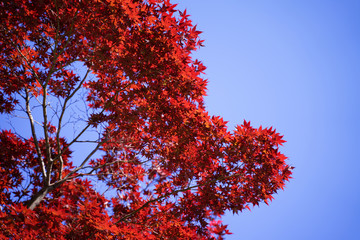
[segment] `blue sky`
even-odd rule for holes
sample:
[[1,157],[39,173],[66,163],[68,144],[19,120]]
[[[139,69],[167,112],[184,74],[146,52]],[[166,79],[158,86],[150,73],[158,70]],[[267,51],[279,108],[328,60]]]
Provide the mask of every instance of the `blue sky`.
[[287,141],[282,150],[289,158],[289,163],[295,167],[293,178],[287,185],[284,191],[280,191],[269,206],[264,204],[234,216],[230,213],[224,217],[224,221],[233,233],[226,239],[267,240],[296,239],[344,239],[351,240],[360,239],[360,126],[360,92],[360,1],[338,0],[267,1],[263,0],[252,1],[234,0],[221,1],[205,0],[178,0],[180,9],[186,9],[199,30],[203,31],[202,37],[205,41],[205,47],[195,54],[208,68],[206,72],[209,83],[206,104],[209,112],[214,115],[219,115],[229,122],[230,129],[245,119],[251,121],[253,125],[273,126],[281,133]]

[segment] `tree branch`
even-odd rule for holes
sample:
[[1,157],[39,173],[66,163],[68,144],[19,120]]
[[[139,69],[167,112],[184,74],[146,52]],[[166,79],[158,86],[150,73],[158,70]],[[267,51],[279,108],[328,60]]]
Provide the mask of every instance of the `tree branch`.
[[90,72],[90,69],[88,69],[85,75],[78,85],[76,89],[68,96],[66,98],[62,107],[60,116],[59,118],[57,131],[56,135],[56,139],[57,143],[58,153],[60,164],[59,176],[59,180],[62,178],[63,166],[64,163],[62,157],[63,150],[61,150],[60,141],[60,134],[62,126],[62,122],[67,106],[68,101],[75,95],[75,93],[79,91],[83,84],[86,80],[87,77]]
[[44,179],[46,179],[47,175],[45,168],[44,162],[41,155],[41,150],[38,142],[34,124],[34,120],[30,109],[30,102],[29,93],[27,89],[28,88],[25,88],[26,98],[25,96],[26,106],[26,112],[28,116],[30,123],[33,139],[38,157],[38,161],[40,165]]
[[47,171],[46,181],[43,183],[47,185],[47,186],[50,185],[51,178],[52,164],[53,166],[51,155],[51,149],[48,132],[48,126],[47,107],[47,87],[45,84],[43,87],[43,98],[42,105],[44,124],[43,122],[43,127],[45,142],[45,150],[46,158],[48,161],[46,165],[46,173]]

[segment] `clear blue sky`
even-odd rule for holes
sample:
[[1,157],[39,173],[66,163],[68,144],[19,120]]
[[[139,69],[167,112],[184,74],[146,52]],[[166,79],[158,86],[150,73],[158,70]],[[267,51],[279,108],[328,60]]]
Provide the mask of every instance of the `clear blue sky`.
[[206,45],[195,56],[202,60],[208,68],[206,72],[209,83],[206,104],[211,114],[223,116],[231,128],[245,119],[250,121],[256,126],[273,126],[282,133],[287,141],[282,150],[289,158],[289,162],[295,167],[293,178],[287,185],[285,191],[280,191],[269,206],[263,204],[239,215],[229,214],[223,219],[233,233],[226,239],[239,239],[250,240],[265,239],[269,240],[296,239],[356,240],[360,238],[360,102],[360,1],[340,0],[305,0],[299,1],[281,0],[228,0],[224,1],[202,0],[178,0],[180,9],[186,8],[201,32]]

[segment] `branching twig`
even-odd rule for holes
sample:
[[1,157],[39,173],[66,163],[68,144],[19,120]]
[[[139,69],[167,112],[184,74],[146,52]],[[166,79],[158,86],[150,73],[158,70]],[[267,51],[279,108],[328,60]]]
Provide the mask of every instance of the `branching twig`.
[[60,140],[60,134],[62,126],[62,122],[68,102],[82,86],[82,85],[86,80],[87,77],[90,72],[90,69],[88,69],[88,70],[83,78],[78,85],[70,95],[64,100],[64,104],[63,104],[61,113],[59,118],[57,131],[56,136],[57,145],[58,151],[58,157],[60,162],[59,179],[59,181],[62,177],[63,167],[64,163],[62,158],[62,154],[64,150],[61,149]]

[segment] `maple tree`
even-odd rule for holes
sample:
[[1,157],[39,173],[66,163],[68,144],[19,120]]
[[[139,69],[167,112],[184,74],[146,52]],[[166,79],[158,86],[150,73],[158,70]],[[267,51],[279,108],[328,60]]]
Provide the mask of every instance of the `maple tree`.
[[[282,137],[271,128],[253,128],[247,121],[230,132],[222,118],[207,114],[203,102],[207,81],[200,76],[205,69],[201,62],[192,58],[191,53],[203,44],[186,11],[181,12],[168,0],[37,0],[13,0],[0,2],[0,113],[5,116],[26,118],[29,134],[17,127],[11,128],[0,127],[0,238],[19,239],[222,239],[228,231],[219,218],[228,210],[236,213],[261,202],[267,203],[290,177],[292,168],[285,162],[286,158],[278,149],[283,142]],[[68,131],[74,128],[73,136]],[[86,148],[77,146],[86,144]]]

